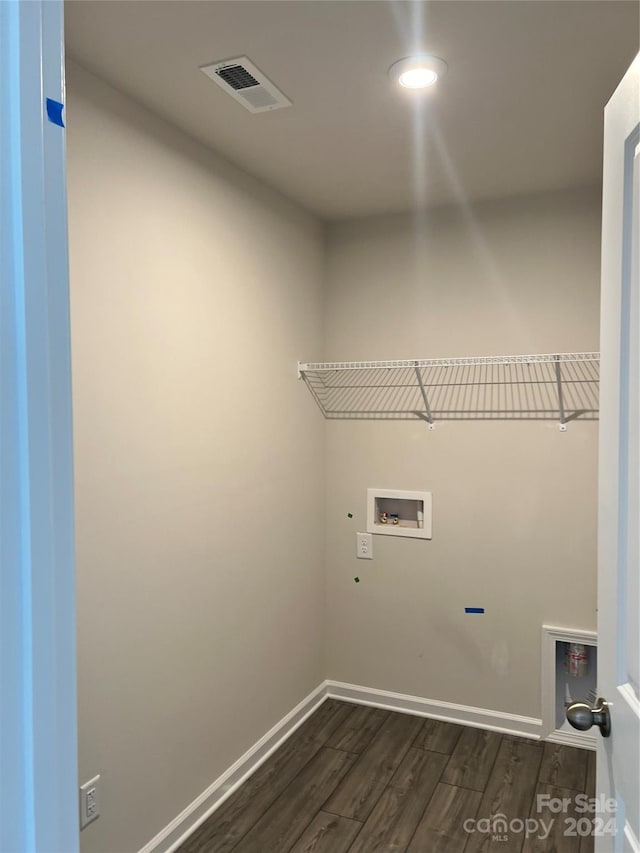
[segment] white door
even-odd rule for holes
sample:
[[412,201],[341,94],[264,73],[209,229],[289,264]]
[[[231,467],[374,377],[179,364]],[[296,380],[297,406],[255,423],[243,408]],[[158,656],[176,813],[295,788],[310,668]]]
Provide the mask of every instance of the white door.
[[639,54],[605,109],[602,265],[600,438],[599,449],[599,549],[598,560],[599,590],[599,693],[609,704],[611,719],[611,737],[598,739],[597,770],[597,792],[616,801],[615,832],[596,839],[596,853],[640,850],[640,637],[637,618],[640,607],[639,563],[640,401],[640,300],[639,296],[640,172],[640,58]]

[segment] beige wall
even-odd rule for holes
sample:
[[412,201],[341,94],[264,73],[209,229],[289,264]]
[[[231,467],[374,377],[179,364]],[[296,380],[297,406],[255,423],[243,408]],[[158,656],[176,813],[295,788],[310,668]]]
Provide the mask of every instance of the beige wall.
[[299,357],[320,357],[321,291],[324,243],[320,225],[291,204],[223,162],[75,66],[68,78],[68,159],[76,483],[79,663],[80,781],[102,773],[102,816],[82,833],[82,850],[127,853],[143,846],[323,679],[323,423],[294,372]]
[[[327,674],[329,678],[439,700],[540,718],[540,630],[543,623],[595,629],[596,451],[597,423],[572,422],[565,434],[547,422],[446,422],[430,433],[423,422],[327,422]],[[338,224],[329,229],[325,360],[360,360],[598,350],[600,196],[586,191],[532,197],[481,205],[473,211],[436,210],[422,221],[396,216]],[[365,530],[366,487],[430,490],[433,494],[433,538],[431,542],[375,536],[372,562],[355,559],[355,531]],[[486,607],[486,615],[464,615],[465,605]]]

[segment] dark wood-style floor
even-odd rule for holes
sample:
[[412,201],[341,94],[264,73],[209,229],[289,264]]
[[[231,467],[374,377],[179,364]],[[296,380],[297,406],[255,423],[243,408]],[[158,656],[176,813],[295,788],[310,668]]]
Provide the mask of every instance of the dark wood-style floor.
[[[179,853],[375,853],[385,851],[405,853],[586,853],[593,850],[593,838],[563,834],[574,826],[565,819],[584,817],[571,809],[568,813],[536,812],[536,794],[574,801],[579,792],[595,797],[595,755],[591,752],[328,699],[181,847]],[[502,813],[510,825],[506,834],[465,830],[465,821],[491,818]],[[529,838],[518,821],[543,819],[544,823]],[[546,838],[536,837],[544,835],[551,819],[554,825]]]

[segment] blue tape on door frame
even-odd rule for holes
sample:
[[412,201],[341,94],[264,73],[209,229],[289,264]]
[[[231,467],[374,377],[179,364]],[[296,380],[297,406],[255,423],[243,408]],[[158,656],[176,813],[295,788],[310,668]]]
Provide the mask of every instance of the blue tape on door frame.
[[46,108],[48,120],[52,123],[63,128],[65,127],[62,116],[62,112],[64,108],[64,104],[55,100],[46,97]]
[[486,610],[482,607],[465,607],[465,613],[476,614],[484,614]]

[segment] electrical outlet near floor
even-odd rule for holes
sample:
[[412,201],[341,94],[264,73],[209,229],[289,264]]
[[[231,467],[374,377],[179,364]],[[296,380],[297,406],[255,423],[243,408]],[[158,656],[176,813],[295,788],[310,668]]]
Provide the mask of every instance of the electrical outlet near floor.
[[372,534],[368,533],[357,533],[357,549],[356,556],[361,559],[373,559]]
[[100,774],[91,779],[80,787],[80,829],[82,829],[100,816],[99,796]]

